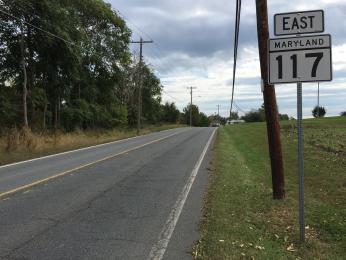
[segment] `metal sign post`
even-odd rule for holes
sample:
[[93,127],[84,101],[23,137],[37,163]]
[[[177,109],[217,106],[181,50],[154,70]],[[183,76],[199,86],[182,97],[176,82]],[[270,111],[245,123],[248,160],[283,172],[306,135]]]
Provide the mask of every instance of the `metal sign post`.
[[302,121],[303,117],[302,110],[302,83],[298,81],[297,86],[297,114],[298,136],[298,164],[299,186],[299,215],[300,237],[300,241],[303,242],[305,241],[305,229],[304,206],[304,153],[303,134]]

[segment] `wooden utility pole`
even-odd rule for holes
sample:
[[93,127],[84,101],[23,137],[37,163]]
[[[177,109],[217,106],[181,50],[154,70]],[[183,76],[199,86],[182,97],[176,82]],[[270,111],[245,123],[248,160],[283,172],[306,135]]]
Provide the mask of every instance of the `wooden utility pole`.
[[27,86],[27,74],[25,56],[24,36],[24,32],[23,25],[21,25],[20,41],[21,57],[21,63],[23,71],[23,91],[22,95],[23,109],[23,120],[24,128],[28,128],[29,126],[28,120],[27,103],[27,97],[28,93]]
[[190,107],[190,127],[192,127],[192,113],[193,99],[193,89],[196,89],[196,87],[189,87],[190,91],[191,98]]
[[285,187],[284,174],[281,143],[280,136],[280,129],[276,97],[274,85],[270,85],[268,82],[268,42],[269,36],[268,21],[267,0],[256,0],[257,27],[258,35],[258,41],[261,70],[263,96],[264,100],[265,112],[267,127],[267,131],[271,164],[272,176],[273,198],[280,200],[285,198]]
[[138,105],[137,112],[137,135],[141,134],[140,133],[141,123],[142,105],[142,84],[143,62],[143,44],[149,43],[153,43],[153,41],[152,40],[148,41],[144,41],[141,37],[140,40],[141,41],[131,41],[133,42],[131,43],[140,44],[140,52],[139,71],[139,79],[138,90],[138,94],[137,107]]

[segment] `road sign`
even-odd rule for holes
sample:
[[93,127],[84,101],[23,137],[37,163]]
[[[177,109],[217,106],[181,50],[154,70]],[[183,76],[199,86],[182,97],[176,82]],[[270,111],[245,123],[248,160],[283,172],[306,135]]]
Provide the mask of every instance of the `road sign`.
[[323,35],[295,37],[269,39],[269,83],[273,84],[277,83],[315,82],[328,81],[332,81],[332,66],[331,43],[331,36],[327,34]]
[[269,39],[268,70],[270,84],[281,83],[297,83],[297,117],[298,139],[298,162],[299,184],[299,211],[300,241],[305,242],[304,192],[304,158],[303,153],[304,149],[303,140],[303,131],[302,122],[303,118],[302,107],[302,82],[327,81],[332,81],[332,71],[331,36],[327,34],[323,35],[305,36],[299,36],[302,34],[324,32],[324,14],[323,10],[318,10],[314,11],[307,11],[301,12],[276,14],[274,17],[274,32],[275,36],[296,34],[296,37]]
[[315,33],[319,33],[324,32],[324,14],[323,10],[316,10],[314,11],[308,11],[300,12],[286,13],[276,14],[274,17],[274,33],[276,36],[285,35],[300,34]]

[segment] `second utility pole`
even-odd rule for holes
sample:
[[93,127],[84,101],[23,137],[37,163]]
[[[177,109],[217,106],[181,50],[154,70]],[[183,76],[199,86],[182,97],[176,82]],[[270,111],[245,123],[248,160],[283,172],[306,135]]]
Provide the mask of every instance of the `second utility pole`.
[[272,176],[273,199],[285,199],[285,188],[282,150],[280,136],[280,129],[276,97],[274,85],[270,85],[268,82],[268,40],[269,36],[268,21],[267,0],[256,0],[257,27],[258,35],[258,41],[261,70],[262,86],[265,110],[265,114],[267,125],[267,131],[271,164]]
[[139,75],[138,94],[137,107],[138,105],[137,112],[137,135],[141,134],[140,133],[141,124],[142,104],[142,81],[143,63],[143,44],[148,43],[153,43],[153,41],[145,41],[141,38],[140,37],[140,41],[132,41],[132,43],[140,44],[140,52],[139,71]]
[[196,87],[191,87],[189,88],[190,90],[191,99],[190,108],[190,127],[192,127],[192,113],[193,99],[193,89],[196,89]]

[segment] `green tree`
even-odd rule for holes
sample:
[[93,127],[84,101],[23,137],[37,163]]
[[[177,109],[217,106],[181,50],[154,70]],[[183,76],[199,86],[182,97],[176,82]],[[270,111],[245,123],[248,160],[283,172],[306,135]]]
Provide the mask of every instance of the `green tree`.
[[326,113],[326,109],[324,107],[320,106],[320,107],[317,106],[312,110],[312,114],[315,118],[324,117]]
[[162,107],[163,115],[162,120],[165,122],[175,123],[178,122],[179,118],[180,112],[177,108],[175,104],[176,103],[170,103],[166,102]]
[[[209,118],[203,113],[199,111],[199,110],[198,106],[194,105],[192,105],[192,126],[199,127],[204,127],[209,126],[210,122]],[[190,125],[190,109],[191,105],[187,105],[183,110],[182,119],[182,123],[189,125]]]
[[160,80],[153,72],[149,67],[145,65],[142,69],[142,77],[143,81],[142,90],[142,106],[143,112],[142,114],[144,122],[152,123],[156,123],[160,121],[162,117],[161,103],[162,99],[161,100],[162,86]]
[[[84,118],[82,125],[88,127],[92,127],[100,125],[115,125],[107,123],[101,123],[100,120],[116,122],[122,122],[127,113],[127,108],[122,95],[129,87],[128,83],[129,67],[131,60],[129,45],[131,33],[126,24],[109,5],[100,0],[63,0],[59,1],[51,0],[3,0],[5,10],[12,15],[20,19],[1,13],[0,34],[2,41],[0,45],[0,88],[4,87],[6,83],[11,82],[16,97],[10,100],[17,103],[12,105],[17,107],[18,100],[22,100],[21,108],[15,110],[19,116],[27,106],[28,117],[32,123],[43,121],[44,128],[48,118],[47,126],[58,128],[61,123],[68,125],[75,121],[75,127],[79,127],[81,123],[79,119]],[[90,109],[94,111],[103,111],[105,116],[87,121],[85,116],[89,115]],[[27,73],[27,97],[29,102],[25,105],[25,97],[23,62]],[[58,39],[27,24],[28,23],[57,35]],[[24,51],[20,44],[23,35]],[[75,118],[65,123],[60,120]],[[9,122],[5,126],[13,124]]]
[[289,120],[289,116],[286,114],[279,114],[279,119],[283,121],[285,121]]
[[239,119],[239,115],[238,112],[231,112],[230,117],[229,119],[232,120],[238,120]]
[[199,114],[200,114],[199,109],[196,105],[187,105],[183,110],[183,119],[182,117],[183,122],[181,123],[188,125],[190,125],[190,109],[192,109],[192,126],[199,126],[199,119],[200,121]]
[[241,119],[247,122],[261,122],[265,121],[265,111],[264,104],[262,104],[262,105],[259,109],[255,110],[252,110],[241,117]]
[[198,126],[201,127],[208,127],[210,125],[210,121],[206,114],[205,114],[201,112],[199,115],[199,119]]
[[246,122],[261,122],[265,121],[265,119],[263,115],[264,114],[260,112],[262,111],[257,110],[253,110],[247,113],[244,116],[243,115],[241,119],[245,121]]

